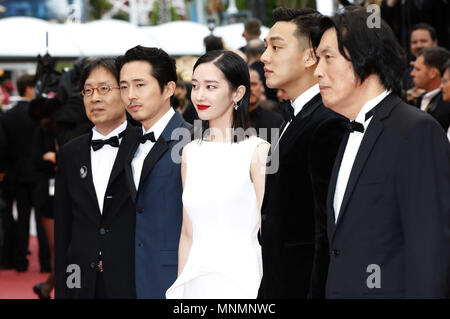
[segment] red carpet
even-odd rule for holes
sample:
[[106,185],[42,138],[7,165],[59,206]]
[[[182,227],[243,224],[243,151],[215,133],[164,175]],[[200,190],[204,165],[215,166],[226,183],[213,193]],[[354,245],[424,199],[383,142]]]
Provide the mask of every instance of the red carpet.
[[40,273],[40,268],[38,258],[38,244],[37,237],[33,236],[30,236],[29,249],[32,255],[28,255],[29,265],[28,271],[23,273],[19,273],[14,270],[0,270],[0,299],[38,299],[37,295],[32,291],[33,287],[36,283],[45,281],[49,274],[47,273]]

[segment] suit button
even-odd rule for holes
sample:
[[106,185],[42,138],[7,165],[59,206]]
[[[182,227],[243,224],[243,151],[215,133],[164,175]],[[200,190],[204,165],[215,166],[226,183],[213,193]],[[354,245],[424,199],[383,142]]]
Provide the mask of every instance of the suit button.
[[331,252],[332,256],[336,256],[335,257],[339,255],[339,251],[337,249],[333,249]]
[[144,212],[144,209],[142,207],[138,207],[140,208],[137,208],[137,212],[140,214]]
[[90,264],[90,268],[94,269],[96,265],[95,262],[91,262]]
[[100,228],[99,230],[99,234],[101,235],[105,235],[106,231],[104,228]]

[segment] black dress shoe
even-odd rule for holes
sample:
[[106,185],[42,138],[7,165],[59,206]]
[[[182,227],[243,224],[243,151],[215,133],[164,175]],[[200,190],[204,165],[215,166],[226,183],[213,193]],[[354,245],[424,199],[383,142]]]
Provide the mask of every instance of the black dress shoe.
[[39,299],[51,299],[49,295],[44,295],[42,291],[42,290],[44,283],[41,282],[37,284],[33,287],[34,294],[35,292],[38,295]]

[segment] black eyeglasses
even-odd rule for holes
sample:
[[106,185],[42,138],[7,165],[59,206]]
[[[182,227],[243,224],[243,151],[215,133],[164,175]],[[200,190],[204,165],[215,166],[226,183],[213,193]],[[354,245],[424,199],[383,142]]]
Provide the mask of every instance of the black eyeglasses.
[[98,87],[86,88],[84,89],[80,92],[83,97],[86,96],[88,97],[92,95],[96,89],[100,95],[105,95],[112,91],[112,89],[119,89],[119,87],[105,86],[100,86],[102,87]]

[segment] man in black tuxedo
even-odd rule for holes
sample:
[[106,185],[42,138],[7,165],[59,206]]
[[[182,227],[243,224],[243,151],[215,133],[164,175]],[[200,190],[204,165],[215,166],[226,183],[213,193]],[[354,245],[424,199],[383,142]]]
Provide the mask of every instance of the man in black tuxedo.
[[58,153],[55,201],[55,288],[56,298],[136,298],[136,293],[134,278],[134,252],[135,206],[126,186],[125,163],[130,151],[138,140],[139,130],[127,123],[125,108],[120,96],[119,83],[119,73],[113,59],[100,58],[89,62],[82,72],[80,84],[87,116],[95,126],[91,133],[82,135],[66,143]]
[[382,19],[379,26],[368,28],[369,14],[365,9],[349,8],[333,18],[324,18],[321,22],[322,36],[316,51],[319,60],[316,72],[323,101],[326,106],[350,119],[347,123],[348,132],[344,137],[333,169],[327,201],[328,231],[330,259],[326,293],[327,298],[448,298],[450,271],[450,231],[449,227],[450,209],[450,146],[444,132],[437,121],[427,114],[405,103],[399,98],[401,77],[403,70],[404,53],[388,25]]
[[[16,200],[18,217],[16,224],[12,225],[15,233],[14,240],[14,263],[15,269],[19,272],[25,272],[28,268],[29,263],[27,257],[29,239],[30,219],[31,210],[33,206],[33,196],[37,180],[37,174],[31,157],[33,136],[38,123],[31,118],[29,114],[29,104],[34,96],[34,85],[35,80],[34,76],[28,75],[22,75],[17,82],[17,87],[21,98],[14,107],[5,113],[0,119],[5,135],[8,149],[0,155],[6,161],[7,165],[4,183],[4,189],[7,194],[7,215],[12,213],[10,204],[12,200]],[[39,259],[42,273],[51,271],[50,262],[50,253],[47,239],[40,220],[36,217],[36,223],[39,246]],[[7,218],[8,224],[12,224],[12,218]]]
[[421,51],[415,63],[414,68],[411,73],[414,83],[417,88],[424,89],[425,93],[418,98],[416,106],[433,116],[441,125],[446,132],[450,125],[450,102],[444,101],[442,91],[440,87],[441,83],[441,79],[444,73],[444,65],[446,61],[450,59],[450,52],[442,47],[432,47]]
[[317,83],[313,73],[317,64],[311,42],[321,15],[316,10],[277,8],[273,14],[276,22],[265,39],[266,50],[261,58],[265,70],[267,85],[272,88],[283,89],[293,104],[289,108],[293,116],[281,126],[279,140],[272,138],[271,161],[267,173],[265,191],[261,212],[262,220],[260,241],[262,246],[263,268],[263,277],[259,293],[259,298],[323,298],[327,268],[328,252],[326,235],[320,238],[316,236],[317,229],[326,227],[325,204],[329,178],[334,161],[343,133],[340,116],[323,106]]

